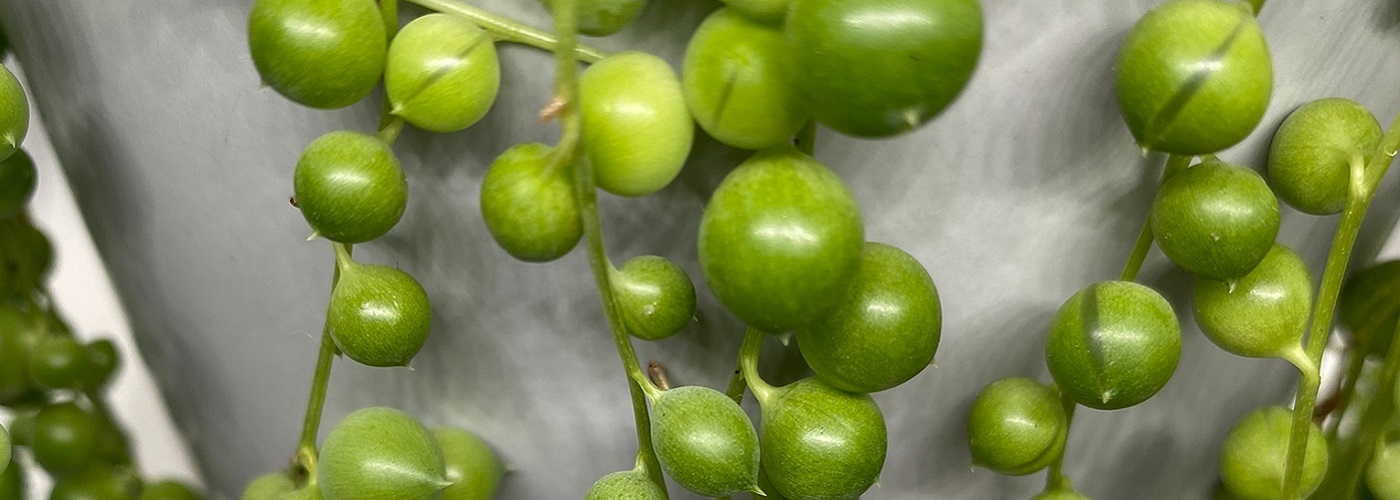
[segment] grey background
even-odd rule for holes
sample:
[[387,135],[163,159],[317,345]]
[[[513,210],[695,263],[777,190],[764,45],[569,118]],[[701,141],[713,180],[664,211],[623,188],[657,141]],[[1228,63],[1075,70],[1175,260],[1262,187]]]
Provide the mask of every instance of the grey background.
[[[213,491],[234,497],[251,476],[283,466],[296,443],[331,274],[329,245],[303,242],[310,229],[288,202],[293,164],[306,143],[331,129],[373,130],[379,107],[378,93],[355,107],[329,113],[300,107],[259,86],[243,33],[250,0],[0,0],[3,21],[96,242],[127,307],[144,354]],[[1066,297],[1092,281],[1117,277],[1148,206],[1161,157],[1141,157],[1117,114],[1110,75],[1117,46],[1132,23],[1156,2],[1112,0],[986,1],[986,44],[980,69],[959,101],[934,123],[910,135],[878,142],[819,133],[817,157],[846,179],[865,212],[868,238],[903,247],[927,266],[942,294],[946,326],[936,366],[902,387],[877,395],[890,426],[891,446],[882,482],[867,498],[1025,498],[1038,489],[1043,477],[1010,478],[969,468],[963,421],[975,392],[994,379],[1020,374],[1047,381],[1042,342],[1048,317]],[[549,265],[518,264],[493,245],[480,219],[476,196],[487,163],[512,143],[553,140],[556,130],[534,120],[553,76],[548,54],[524,47],[501,46],[504,86],[495,110],[469,131],[443,136],[408,130],[396,145],[411,184],[410,207],[397,229],[357,253],[363,260],[400,266],[422,280],[435,304],[434,332],[412,371],[336,365],[322,432],[355,408],[382,404],[407,410],[428,423],[458,425],[485,435],[513,469],[501,498],[578,498],[597,476],[630,467],[635,444],[623,378],[580,251]],[[1216,349],[1188,325],[1181,367],[1161,394],[1141,406],[1115,412],[1080,410],[1069,445],[1067,472],[1083,492],[1098,499],[1204,497],[1214,479],[1219,443],[1234,420],[1253,407],[1287,401],[1293,370],[1280,361],[1238,359]],[[1344,95],[1367,105],[1386,123],[1400,110],[1400,63],[1392,56],[1400,37],[1400,8],[1391,0],[1273,0],[1260,18],[1274,54],[1276,87],[1268,116],[1255,135],[1221,157],[1260,167],[1270,132],[1289,110],[1313,98]],[[699,283],[694,239],[705,197],[744,154],[701,139],[681,179],[658,195],[639,200],[602,196],[604,224],[614,261],[645,253],[672,257],[697,278],[702,305],[696,325],[675,339],[637,346],[643,359],[665,362],[675,383],[723,386],[732,368],[742,330]],[[642,48],[679,64],[687,35],[716,1],[655,0],[632,29],[595,44],[606,49]],[[1300,251],[1318,272],[1336,220],[1286,211],[1281,241]],[[1357,254],[1364,261],[1379,249],[1397,216],[1393,178],[1380,195]],[[1186,314],[1189,278],[1154,251],[1142,275]],[[545,13],[534,1],[481,0],[478,5],[545,27]],[[769,368],[795,365],[796,352],[772,344],[764,355]]]

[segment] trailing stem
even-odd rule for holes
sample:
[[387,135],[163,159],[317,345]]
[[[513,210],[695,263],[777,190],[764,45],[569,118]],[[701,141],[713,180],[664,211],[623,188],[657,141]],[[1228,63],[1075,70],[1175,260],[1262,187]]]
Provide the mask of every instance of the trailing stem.
[[[295,463],[301,466],[309,476],[315,477],[317,454],[316,442],[332,366],[337,349],[330,335],[329,325],[325,324],[321,335],[320,348],[308,398],[302,431],[298,446]],[[337,264],[333,272],[332,291],[338,282],[340,276],[341,260],[350,258],[352,246],[333,242]]]
[[[620,358],[626,371],[638,442],[638,460],[650,479],[664,492],[666,487],[650,437],[650,421],[643,384],[648,380],[638,361],[629,336],[622,322],[610,279],[611,264],[606,255],[597,203],[596,185],[592,168],[582,150],[582,121],[577,101],[578,89],[578,54],[576,50],[576,2],[572,0],[558,0],[553,3],[557,42],[556,59],[557,65],[555,94],[552,101],[560,106],[561,138],[550,159],[557,165],[574,165],[574,187],[582,218],[585,244],[596,288]],[[430,3],[426,0],[409,0],[415,2]]]
[[438,12],[464,16],[495,36],[497,40],[531,46],[548,51],[569,50],[577,55],[576,59],[591,63],[606,57],[607,53],[595,48],[571,43],[569,48],[563,48],[562,41],[546,32],[468,4],[455,0],[404,0],[410,3]]
[[[1400,143],[1400,116],[1383,137],[1379,148],[1368,157],[1357,151],[1352,158],[1347,201],[1329,253],[1314,309],[1312,323],[1306,342],[1306,353],[1315,371],[1319,371],[1323,352],[1330,334],[1335,307],[1347,266],[1362,222],[1380,181],[1390,166]],[[1294,414],[1285,471],[1284,492],[1285,498],[1294,499],[1302,497],[1301,485],[1307,438],[1312,421],[1319,385],[1315,376],[1311,381],[1305,377],[1300,383],[1295,399]]]

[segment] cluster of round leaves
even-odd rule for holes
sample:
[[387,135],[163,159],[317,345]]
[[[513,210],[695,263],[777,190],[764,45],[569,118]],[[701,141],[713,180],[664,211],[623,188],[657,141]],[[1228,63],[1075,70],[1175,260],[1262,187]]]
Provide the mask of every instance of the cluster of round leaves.
[[[1378,145],[1383,131],[1371,111],[1348,99],[1330,98],[1310,102],[1291,113],[1274,134],[1267,165],[1268,181],[1253,170],[1220,162],[1213,157],[1179,172],[1170,172],[1153,204],[1150,223],[1157,243],[1174,262],[1198,277],[1193,296],[1195,319],[1207,337],[1228,352],[1248,357],[1274,357],[1312,364],[1301,345],[1313,298],[1311,274],[1297,254],[1274,242],[1279,226],[1279,198],[1306,214],[1323,215],[1339,213],[1351,203],[1366,161]],[[1272,70],[1268,48],[1249,4],[1211,0],[1171,0],[1143,17],[1126,39],[1116,67],[1119,103],[1128,127],[1143,148],[1181,155],[1212,154],[1242,141],[1260,122],[1272,93]],[[1227,492],[1241,498],[1280,498],[1291,420],[1285,408],[1264,408],[1246,416],[1229,436],[1222,451],[1222,483]],[[1389,284],[1381,271],[1353,280],[1342,303],[1342,320],[1361,335],[1362,353],[1384,353],[1394,327],[1394,308],[1378,298]],[[1329,452],[1319,430],[1313,428],[1306,447],[1303,482],[1305,496],[1321,483]]]
[[[1328,98],[1307,103],[1292,112],[1274,134],[1269,153],[1267,185],[1254,172],[1234,166],[1237,181],[1225,183],[1224,170],[1214,167],[1215,188],[1187,194],[1197,206],[1216,205],[1212,211],[1197,209],[1192,216],[1209,220],[1208,213],[1220,214],[1212,236],[1244,236],[1231,245],[1213,245],[1209,261],[1174,260],[1199,275],[1193,295],[1196,322],[1209,339],[1228,352],[1243,356],[1285,358],[1295,363],[1311,362],[1300,346],[1311,315],[1313,284],[1311,272],[1297,255],[1282,245],[1273,244],[1253,267],[1244,267],[1277,229],[1277,206],[1273,193],[1305,214],[1326,215],[1341,212],[1353,199],[1353,188],[1361,179],[1367,157],[1378,147],[1382,129],[1371,111],[1348,99]],[[1240,498],[1275,498],[1280,496],[1290,419],[1283,408],[1265,408],[1248,415],[1239,423],[1223,447],[1221,476],[1224,489]],[[1358,273],[1347,285],[1339,305],[1341,320],[1362,344],[1357,355],[1383,355],[1389,347],[1395,324],[1395,307],[1388,290],[1395,286],[1396,266],[1381,264]],[[1318,487],[1327,467],[1326,443],[1314,427],[1305,452],[1303,490],[1308,493]],[[1223,272],[1232,260],[1245,274]],[[1254,213],[1253,223],[1240,215]]]
[[[16,417],[9,424],[8,439],[0,439],[0,498],[24,498],[22,462],[11,458],[11,444],[28,449],[33,461],[55,478],[52,498],[139,498],[143,500],[200,498],[190,487],[175,481],[144,483],[132,467],[126,435],[109,416],[94,409],[91,398],[99,398],[119,368],[120,358],[114,344],[104,339],[81,344],[57,316],[34,305],[21,306],[8,298],[0,302],[0,406],[7,406]],[[0,230],[0,237],[9,237]]]
[[427,428],[409,415],[390,408],[372,407],[355,411],[343,419],[331,430],[321,447],[316,468],[308,477],[296,479],[287,472],[275,472],[256,477],[245,487],[242,500],[260,500],[385,498],[459,500],[488,500],[494,495],[505,472],[501,463],[490,447],[474,434],[450,427]]
[[[892,246],[866,242],[860,209],[841,179],[815,159],[794,149],[789,140],[811,118],[841,133],[862,137],[888,137],[908,132],[936,116],[959,94],[980,55],[982,21],[977,1],[902,1],[874,3],[846,0],[735,0],[706,19],[691,39],[684,62],[684,91],[688,108],[704,131],[729,146],[760,151],[729,174],[714,192],[701,220],[698,251],[704,280],[723,305],[750,326],[769,333],[792,332],[815,376],[781,388],[754,389],[761,405],[760,461],[773,493],[793,498],[854,498],[872,486],[883,466],[887,440],[884,418],[868,393],[889,389],[910,380],[932,362],[940,338],[941,312],[934,282],[915,258]],[[875,14],[902,22],[863,26],[860,20]]]
[[700,265],[707,284],[720,302],[750,326],[769,333],[794,332],[802,354],[816,376],[772,391],[755,390],[762,410],[760,447],[763,467],[776,492],[791,498],[845,498],[857,496],[872,485],[883,465],[886,442],[884,419],[868,393],[886,390],[910,380],[932,362],[940,338],[941,310],[933,280],[915,258],[892,246],[865,241],[860,209],[840,178],[811,157],[786,144],[762,150],[730,173],[715,191],[702,217],[699,240]]
[[[1128,281],[1103,281],[1081,289],[1061,306],[1052,320],[1046,346],[1046,363],[1056,384],[1050,387],[1028,379],[1011,378],[995,381],[978,394],[968,420],[968,438],[974,464],[1009,475],[1026,475],[1043,469],[1062,453],[1069,426],[1062,397],[1077,404],[1103,410],[1116,410],[1139,404],[1157,393],[1173,375],[1181,354],[1181,329],[1169,303],[1152,288]],[[1066,491],[1048,493],[1072,495],[1077,493]]]
[[[374,1],[367,0],[256,0],[253,5],[248,28],[250,52],[264,82],[294,102],[317,108],[340,108],[360,101],[382,77],[390,115],[424,130],[442,133],[461,131],[479,122],[492,107],[500,87],[500,70],[494,39],[477,25],[459,16],[428,14],[405,24],[391,40]],[[305,149],[294,170],[294,202],[316,235],[334,242],[338,277],[327,307],[326,327],[339,352],[364,365],[379,367],[407,366],[423,346],[431,326],[431,306],[423,286],[410,275],[394,267],[358,263],[350,256],[350,245],[376,240],[397,225],[407,206],[408,182],[388,139],[350,131],[334,131],[315,140]],[[451,428],[427,429],[404,413],[385,408],[369,408],[352,413],[333,429],[320,450],[318,464],[306,478],[280,472],[255,478],[244,491],[244,500],[381,498],[488,499],[494,494],[504,472],[491,449],[475,435]],[[538,255],[556,250],[534,247],[525,251]]]
[[317,234],[335,242],[339,276],[328,305],[327,328],[342,353],[362,364],[379,367],[406,366],[425,343],[431,320],[431,309],[424,289],[412,276],[394,267],[360,264],[351,259],[344,245],[369,241],[383,235],[397,223],[406,206],[407,188],[403,173],[387,143],[376,137],[348,131],[337,131],[325,135],[311,143],[296,166],[294,184],[297,205]]
[[[959,95],[973,73],[981,53],[983,22],[980,3],[976,0],[900,0],[875,3],[861,0],[730,0],[726,7],[711,14],[694,34],[687,49],[684,66],[686,102],[703,130],[721,142],[737,148],[759,150],[785,143],[809,117],[843,134],[861,137],[889,137],[909,132],[933,119]],[[876,23],[868,19],[898,20]]]
[[[974,463],[1008,474],[1026,474],[1042,469],[1062,453],[1065,416],[1061,398],[1096,409],[1111,410],[1137,405],[1157,393],[1173,375],[1181,354],[1181,330],[1170,304],[1152,288],[1125,281],[1106,281],[1090,285],[1073,295],[1055,314],[1047,340],[1046,360],[1056,386],[1047,386],[1025,379],[1003,379],[990,385],[978,396],[969,420],[969,437]],[[1274,244],[1279,225],[1279,205],[1267,182],[1255,171],[1211,158],[1192,166],[1170,170],[1153,202],[1149,222],[1156,243],[1171,260],[1198,277],[1195,302],[1197,320],[1213,341],[1238,354],[1278,357],[1298,350],[1312,295],[1308,271],[1294,253]],[[1185,156],[1210,155],[1242,141],[1260,123],[1272,91],[1272,68],[1267,46],[1250,5],[1214,0],[1171,0],[1151,10],[1138,21],[1122,44],[1114,70],[1119,106],[1127,126],[1141,148]],[[1069,491],[1053,491],[1045,495],[1078,495]]]
[[362,100],[382,78],[391,106],[391,113],[427,131],[448,132],[465,129],[482,118],[496,99],[500,76],[494,40],[474,24],[457,17],[439,14],[422,16],[405,26],[390,45],[384,21],[373,0],[256,0],[252,6],[247,27],[250,52],[255,65],[265,84],[297,103],[316,108],[329,109],[345,107]]
[[[424,15],[408,23],[389,42],[379,10],[369,0],[258,0],[253,4],[248,27],[249,44],[255,65],[266,83],[291,100],[316,108],[345,107],[362,99],[382,76],[391,114],[427,131],[450,132],[466,129],[484,117],[496,99],[500,83],[500,70],[493,38],[475,24],[460,17],[441,14]],[[333,131],[310,142],[297,162],[293,178],[294,202],[316,235],[344,245],[368,242],[383,236],[401,220],[407,206],[408,184],[398,160],[386,139],[352,131]],[[328,306],[327,328],[341,352],[360,363],[376,367],[406,366],[422,347],[431,323],[430,306],[422,286],[407,273],[387,266],[356,264],[338,245],[337,262],[340,276]]]
[[[982,21],[977,1],[895,2],[901,23],[873,31],[842,20],[859,18],[868,6],[855,0],[739,1],[716,13],[697,34],[686,57],[684,82],[663,60],[633,51],[604,58],[582,74],[578,99],[583,121],[583,148],[598,187],[620,196],[642,196],[661,190],[675,178],[692,148],[693,121],[722,141],[741,148],[766,149],[724,182],[706,213],[700,256],[707,280],[725,304],[748,323],[771,332],[795,331],[818,378],[784,387],[764,405],[764,459],[775,488],[798,498],[855,496],[872,485],[885,457],[884,421],[867,393],[888,389],[909,380],[931,362],[937,346],[941,319],[936,291],[926,271],[912,257],[890,246],[865,242],[858,208],[841,181],[817,162],[784,145],[810,116],[846,134],[880,137],[906,132],[931,119],[953,100],[968,80],[980,54]],[[362,0],[257,0],[249,24],[250,47],[262,78],[286,97],[313,107],[343,107],[361,99],[382,73],[392,113],[423,129],[445,131],[464,129],[484,115],[499,85],[499,67],[491,40],[469,22],[443,16],[425,16],[410,23],[389,43],[375,12]],[[346,245],[377,239],[397,223],[406,205],[406,183],[389,146],[374,136],[335,131],[312,143],[296,167],[296,201],[316,234]],[[482,184],[481,209],[491,236],[512,256],[532,263],[564,257],[581,240],[582,220],[572,180],[574,168],[545,145],[529,143],[509,149],[494,162]],[[427,326],[427,305],[416,282],[394,269],[356,264],[342,250],[338,258],[341,275],[328,312],[328,329],[340,350],[355,360],[376,366],[405,365],[421,345]],[[682,330],[695,312],[694,286],[679,266],[659,257],[643,256],[609,272],[625,328],[638,338],[661,339]],[[719,473],[697,463],[714,456],[687,455],[682,446],[669,453],[667,474],[703,493],[757,490],[757,461],[729,481],[713,482]],[[696,432],[704,425],[664,425],[722,407],[733,417],[739,407],[715,392],[680,391],[657,397],[657,428]],[[642,0],[597,0],[580,5],[581,31],[598,35],[616,32],[641,10]],[[854,435],[838,449],[811,449],[806,437],[846,423]],[[830,460],[849,477],[823,478],[812,457]],[[635,485],[636,473],[618,473],[599,483]],[[729,421],[729,429],[753,428],[745,419]],[[795,72],[822,74],[820,79],[793,79]],[[835,415],[818,409],[832,405],[845,409]],[[394,315],[368,314],[392,305]],[[442,70],[440,60],[456,60],[457,66]],[[757,457],[757,444],[740,448]],[[773,187],[790,198],[762,192]],[[336,36],[308,36],[311,30]]]
[[47,236],[28,221],[25,211],[38,183],[32,158],[20,148],[29,125],[29,105],[19,80],[6,68],[0,68],[0,406],[6,407],[15,415],[7,430],[0,427],[0,498],[26,498],[22,460],[18,460],[15,447],[28,449],[28,455],[55,479],[50,498],[63,499],[77,498],[163,500],[200,498],[190,487],[175,481],[143,482],[132,467],[127,440],[121,429],[106,414],[94,410],[92,398],[100,398],[118,369],[121,360],[114,344],[105,338],[82,344],[55,312],[49,298],[38,299],[53,264],[53,247]]
[[[608,57],[592,65],[581,75],[578,103],[582,117],[584,161],[590,162],[597,187],[619,196],[636,197],[650,195],[666,187],[677,177],[691,150],[693,139],[692,119],[684,103],[679,78],[665,61],[642,52],[625,52]],[[575,167],[557,156],[558,151],[543,144],[527,143],[510,148],[494,161],[482,182],[480,200],[483,219],[496,242],[511,256],[527,262],[546,262],[560,259],[578,245],[583,232],[580,209],[573,181]]]

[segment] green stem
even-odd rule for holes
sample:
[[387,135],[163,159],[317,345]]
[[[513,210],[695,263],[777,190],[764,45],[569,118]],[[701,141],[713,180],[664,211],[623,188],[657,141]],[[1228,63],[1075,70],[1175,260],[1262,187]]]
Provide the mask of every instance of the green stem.
[[[296,462],[302,466],[310,477],[315,477],[317,455],[316,444],[317,435],[325,400],[330,373],[337,348],[330,336],[329,325],[325,324],[323,328],[317,362],[313,376],[301,435],[298,446]],[[345,259],[349,258],[353,248],[349,245],[333,243],[333,247],[336,253],[336,267],[333,273],[332,290],[338,282]]]
[[[1122,272],[1120,279],[1124,281],[1131,281],[1135,280],[1153,243],[1154,239],[1149,216],[1144,219],[1137,241],[1127,263]],[[1164,183],[1178,172],[1189,166],[1192,156],[1170,155],[1167,160],[1159,185]]]
[[[1359,481],[1366,464],[1370,462],[1378,441],[1388,429],[1392,417],[1395,411],[1395,402],[1392,396],[1397,375],[1400,375],[1400,342],[1392,342],[1390,350],[1383,363],[1379,376],[1375,397],[1367,406],[1360,423],[1353,446],[1353,452],[1341,457],[1342,464],[1328,468],[1337,471],[1337,475],[1329,474],[1329,480],[1322,491],[1335,493],[1331,495],[1321,495],[1322,498],[1351,498],[1355,496]],[[1396,334],[1400,334],[1399,327]]]
[[[492,33],[498,40],[526,45],[549,51],[561,50],[563,42],[546,32],[456,0],[405,0],[409,2],[434,11],[462,16],[469,19],[487,31]],[[607,57],[607,53],[598,49],[581,45],[577,45],[566,49],[576,53],[577,59],[591,63]]]
[[387,116],[382,121],[381,127],[377,134],[378,138],[387,144],[393,145],[405,126],[405,121],[402,117],[396,116]]
[[[1321,286],[1314,306],[1313,321],[1306,343],[1306,352],[1313,367],[1319,367],[1330,332],[1337,299],[1354,244],[1362,222],[1378,185],[1391,163],[1400,144],[1400,116],[1398,116],[1386,133],[1377,149],[1369,159],[1362,158],[1360,154],[1353,156],[1347,201],[1326,262]],[[1300,497],[1306,445],[1319,385],[1317,380],[1308,381],[1304,376],[1295,399],[1294,416],[1290,436],[1283,491],[1288,499]]]
[[1070,430],[1077,405],[1067,393],[1056,388],[1060,395],[1061,402],[1066,418],[1066,443],[1051,463],[1048,470],[1045,491],[1049,492],[1068,488],[1068,478],[1062,473],[1064,460],[1068,446],[1068,434]]
[[758,373],[757,368],[765,333],[751,327],[747,331],[741,348],[739,362],[741,369],[742,377],[761,405],[766,404],[774,395],[777,389],[764,381]]
[[[1066,418],[1066,444],[1051,463],[1047,474],[1045,492],[1069,488],[1068,479],[1062,472],[1065,452],[1068,446],[1068,435],[1077,405],[1067,393],[1057,388]],[[1121,281],[1133,281],[1137,277],[1154,240],[1149,217],[1145,218],[1132,252],[1120,276]],[[1159,185],[1163,184],[1172,177],[1189,166],[1193,157],[1189,155],[1170,155],[1167,159]]]
[[554,152],[554,162],[574,165],[574,187],[581,214],[585,243],[596,288],[619,355],[627,375],[638,442],[638,454],[650,479],[665,493],[666,485],[651,441],[649,413],[646,402],[647,393],[642,384],[659,391],[647,378],[639,363],[629,336],[623,325],[611,281],[612,264],[606,256],[593,171],[582,150],[581,137],[582,122],[576,97],[578,93],[578,56],[574,49],[577,37],[576,0],[557,0],[553,2],[555,28],[557,35],[555,100],[561,104],[561,139]]
[[1139,233],[1138,238],[1133,251],[1121,275],[1120,280],[1125,281],[1131,281],[1135,280],[1152,245],[1154,237],[1149,218],[1145,219]]
[[1300,376],[1305,383],[1310,383],[1316,386],[1320,383],[1320,374],[1319,367],[1314,364],[1312,360],[1303,349],[1299,346],[1284,352],[1279,357],[1296,367],[1299,371]]
[[392,40],[397,33],[399,28],[398,13],[398,0],[380,0],[380,9],[388,40]]

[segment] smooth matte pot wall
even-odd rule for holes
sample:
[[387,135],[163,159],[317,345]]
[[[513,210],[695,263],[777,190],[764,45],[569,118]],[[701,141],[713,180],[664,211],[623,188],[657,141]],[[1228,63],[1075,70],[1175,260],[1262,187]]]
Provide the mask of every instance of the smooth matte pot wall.
[[[304,145],[329,130],[374,130],[381,94],[347,109],[328,112],[301,107],[259,86],[244,34],[251,0],[0,0],[0,21],[12,41],[88,223],[130,314],[142,349],[214,493],[233,498],[253,475],[283,467],[295,447],[329,290],[333,257],[325,241],[305,242],[310,229],[289,202],[293,167]],[[1025,498],[1039,489],[1043,475],[1014,479],[971,468],[965,439],[965,417],[976,392],[996,378],[1019,375],[1050,381],[1042,359],[1049,317],[1062,301],[1089,282],[1117,278],[1149,205],[1163,158],[1142,157],[1117,113],[1111,73],[1118,45],[1136,19],[1157,2],[1115,0],[987,1],[985,49],[979,69],[960,99],[931,125],[896,139],[867,142],[820,131],[816,157],[845,178],[864,211],[868,239],[895,244],[921,260],[938,284],[946,320],[936,366],[902,387],[876,395],[889,424],[891,446],[881,482],[867,498]],[[395,146],[410,181],[410,202],[401,224],[382,239],[359,247],[357,258],[401,267],[421,279],[435,306],[433,334],[411,370],[335,365],[322,433],[353,409],[381,404],[406,410],[431,425],[456,425],[485,435],[512,469],[500,496],[507,499],[578,498],[600,475],[631,467],[635,443],[625,382],[581,250],[551,265],[520,264],[494,245],[480,218],[477,193],[487,164],[513,143],[554,140],[557,128],[538,124],[537,111],[548,98],[553,71],[549,54],[525,47],[503,45],[501,98],[483,121],[465,132],[439,136],[409,129]],[[1182,363],[1170,383],[1149,402],[1120,412],[1079,411],[1069,444],[1066,471],[1083,492],[1096,498],[1204,498],[1214,482],[1219,446],[1230,425],[1250,408],[1289,401],[1296,372],[1284,362],[1237,358],[1218,350],[1195,330],[1189,314],[1188,277],[1154,250],[1141,278],[1165,292],[1186,325]],[[1276,86],[1268,115],[1253,136],[1221,157],[1259,169],[1273,129],[1291,109],[1316,97],[1345,96],[1369,106],[1386,124],[1400,109],[1400,68],[1393,56],[1400,41],[1400,7],[1390,0],[1273,0],[1260,17],[1274,57]],[[733,367],[743,328],[705,290],[696,260],[695,234],[707,195],[745,155],[702,138],[678,182],[644,200],[601,196],[606,237],[614,261],[646,253],[677,260],[698,283],[701,300],[697,322],[683,334],[659,343],[638,342],[642,359],[663,362],[675,383],[723,387]],[[645,48],[678,66],[689,34],[717,1],[654,0],[637,23],[616,37],[588,41],[606,49]],[[1336,221],[1286,210],[1281,241],[1297,249],[1318,273]],[[1391,178],[1372,211],[1355,260],[1370,260],[1391,232],[1399,194]],[[546,27],[547,15],[534,0],[477,0],[482,7]],[[801,367],[797,351],[771,342],[764,358],[774,378],[788,380]]]

